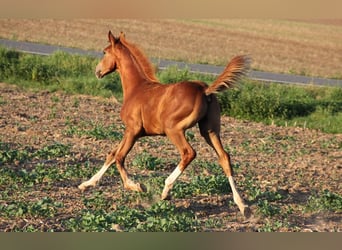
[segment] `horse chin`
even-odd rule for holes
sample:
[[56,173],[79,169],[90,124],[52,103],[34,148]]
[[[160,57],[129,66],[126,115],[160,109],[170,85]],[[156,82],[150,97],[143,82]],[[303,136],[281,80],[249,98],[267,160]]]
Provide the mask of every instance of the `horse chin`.
[[101,73],[101,71],[97,71],[96,73],[95,71],[95,75],[97,79],[101,79],[103,76]]
[[108,74],[112,72],[110,71],[96,71],[95,74],[98,79],[101,79]]
[[115,68],[114,70],[112,69],[108,70],[103,70],[105,71],[100,70],[96,71],[95,74],[98,79],[100,79],[109,74],[115,71]]

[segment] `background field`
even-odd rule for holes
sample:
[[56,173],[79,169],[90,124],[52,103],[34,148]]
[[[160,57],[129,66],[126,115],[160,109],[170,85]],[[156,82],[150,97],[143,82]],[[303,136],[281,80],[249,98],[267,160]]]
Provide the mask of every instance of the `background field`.
[[246,19],[246,20],[237,19],[217,20],[213,19],[205,20],[169,20],[165,19],[149,20],[107,20],[95,19],[69,20],[33,19],[29,20],[17,19],[0,19],[0,37],[19,40],[31,41],[96,50],[101,50],[106,44],[107,39],[106,34],[110,28],[116,35],[121,31],[125,32],[130,40],[137,43],[150,57],[174,59],[183,61],[225,65],[230,58],[238,54],[250,54],[253,58],[253,68],[257,70],[300,74],[312,76],[320,76],[341,79],[342,51],[342,20],[314,20],[310,21]]
[[[285,126],[297,126],[318,129],[323,132],[334,133],[342,133],[342,87],[323,87],[287,85],[257,82],[246,78],[234,89],[218,94],[222,114],[241,119]],[[20,53],[6,49],[0,48],[0,81],[12,83],[27,89],[55,91],[60,90],[73,94],[86,94],[94,96],[114,97],[120,102],[122,98],[121,82],[118,74],[112,74],[99,81],[94,75],[93,70],[98,62],[96,58],[68,54],[64,52],[57,52],[49,56],[40,56]],[[161,82],[166,84],[186,80],[200,80],[210,84],[214,81],[215,75],[192,73],[185,69],[180,69],[171,66],[165,70],[158,71],[156,75]]]
[[[0,101],[0,231],[306,231],[341,231],[342,196],[341,175],[342,159],[341,108],[342,88],[301,87],[253,82],[245,79],[238,88],[219,96],[223,113],[240,118],[222,117],[222,136],[224,147],[231,153],[238,186],[254,214],[249,220],[242,218],[233,202],[227,180],[216,162],[216,156],[200,136],[196,127],[185,133],[199,156],[183,174],[173,189],[171,201],[159,201],[160,193],[165,179],[177,165],[179,158],[177,151],[167,139],[162,137],[144,138],[137,143],[127,158],[127,168],[135,180],[145,184],[149,192],[142,194],[124,191],[115,166],[108,171],[99,186],[82,194],[76,186],[94,174],[103,163],[107,152],[120,141],[124,129],[119,117],[121,96],[120,82],[117,74],[113,74],[100,81],[95,78],[93,72],[97,59],[57,53],[48,57],[25,55],[0,48],[0,83]],[[310,22],[263,20],[76,20],[0,20],[1,36],[98,50],[106,44],[106,34],[109,28],[116,30],[127,29],[127,36],[144,48],[150,56],[202,62],[225,63],[229,57],[241,52],[253,53],[254,66],[275,71],[294,72],[305,66],[305,74],[334,76],[340,74],[341,44],[334,40],[341,35],[341,22]],[[200,79],[209,83],[213,80],[212,76],[196,75],[170,68],[157,74],[162,82],[173,82],[185,79]],[[307,61],[306,56],[297,57],[304,49],[312,57],[330,54],[329,61]],[[237,48],[225,35],[234,30]],[[223,41],[222,47],[211,47],[211,43]],[[284,126],[266,125],[250,120],[279,124]],[[336,134],[329,134],[307,128],[317,126],[320,130]],[[294,68],[289,68],[287,61],[295,61]],[[248,51],[259,48],[259,43],[269,47]],[[282,45],[289,48],[285,54]],[[320,67],[329,63],[330,67]]]

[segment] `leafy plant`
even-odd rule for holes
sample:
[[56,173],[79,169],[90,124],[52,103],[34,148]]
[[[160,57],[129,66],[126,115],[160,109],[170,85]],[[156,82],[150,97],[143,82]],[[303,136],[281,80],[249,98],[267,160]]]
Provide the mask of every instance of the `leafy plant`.
[[146,211],[146,217],[145,221],[137,226],[137,230],[140,231],[166,232],[181,232],[196,231],[199,224],[199,222],[196,218],[193,212],[189,211],[177,211],[177,208],[169,202],[165,201],[161,201],[151,206],[151,208]]
[[11,217],[53,217],[58,210],[58,209],[63,207],[63,203],[61,202],[53,201],[51,198],[47,197],[43,197],[43,198],[35,202],[31,202],[27,203],[27,202],[18,201],[11,203],[7,205],[1,205],[0,203],[0,212],[5,215]]
[[161,159],[160,159],[157,157],[155,157],[145,151],[135,157],[132,162],[132,165],[140,168],[141,169],[153,170],[157,170],[159,165],[162,163]]
[[111,207],[113,201],[105,197],[101,191],[99,191],[94,193],[89,197],[87,197],[83,198],[83,204],[89,209],[94,210],[98,210],[107,209]]
[[192,212],[184,211],[180,211],[172,204],[166,201],[162,201],[153,205],[147,209],[142,209],[130,208],[124,205],[120,206],[120,208],[114,211],[108,212],[102,209],[94,210],[84,210],[79,217],[66,220],[63,223],[67,230],[74,231],[115,231],[117,227],[113,227],[118,224],[122,231],[137,231],[154,232],[187,231],[196,231],[199,222]]
[[18,162],[18,163],[22,162],[26,160],[30,157],[30,153],[26,150],[11,149],[8,144],[2,143],[0,143],[0,163],[2,164]]
[[320,193],[315,195],[311,195],[308,199],[306,209],[308,211],[332,211],[341,212],[342,210],[342,196],[338,194],[332,192],[328,190],[324,190],[324,191]]
[[[267,220],[265,224],[259,228],[258,227],[258,232],[276,232],[281,228],[288,228],[292,226],[285,220],[286,221],[282,220],[269,221]],[[295,231],[299,230],[295,228]]]
[[280,213],[280,208],[276,206],[271,204],[268,200],[259,200],[257,204],[258,207],[257,211],[258,213],[263,215],[267,217],[271,217]]
[[83,124],[86,126],[90,126],[89,130],[83,126],[76,126],[71,124],[67,124],[67,128],[65,132],[68,135],[76,135],[81,136],[85,135],[99,140],[108,139],[115,140],[119,140],[121,139],[123,135],[120,129],[118,132],[118,129],[116,125],[104,126],[103,124],[94,122],[90,122],[90,124]]
[[183,198],[196,195],[203,194],[226,194],[231,192],[230,186],[227,177],[222,174],[206,176],[194,176],[190,183],[181,182],[177,182],[171,191],[172,195],[177,198]]

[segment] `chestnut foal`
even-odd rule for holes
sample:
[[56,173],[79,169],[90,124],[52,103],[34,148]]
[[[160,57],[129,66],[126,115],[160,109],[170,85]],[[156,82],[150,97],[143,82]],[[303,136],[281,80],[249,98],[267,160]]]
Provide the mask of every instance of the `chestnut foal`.
[[220,138],[220,108],[215,93],[228,89],[234,85],[246,72],[249,67],[249,58],[245,56],[237,56],[231,60],[221,75],[209,86],[202,82],[194,81],[185,81],[172,84],[160,84],[154,74],[153,67],[146,57],[137,47],[126,40],[123,33],[115,38],[110,30],[108,34],[109,44],[104,50],[104,56],[97,66],[95,74],[99,79],[115,70],[119,72],[123,89],[123,103],[121,111],[121,118],[125,126],[124,136],[120,144],[109,153],[103,166],[92,178],[79,185],[79,189],[84,190],[88,187],[96,185],[109,167],[115,163],[120,173],[125,189],[142,192],[147,189],[141,184],[133,182],[129,177],[124,165],[125,158],[138,138],[145,136],[158,135],[166,135],[180,152],[181,160],[176,168],[166,180],[161,199],[166,199],[175,181],[195,157],[196,153],[187,141],[184,132],[198,123],[201,134],[209,145],[215,150],[219,158],[219,162],[230,183],[234,201],[238,206],[243,215],[249,216],[250,211],[238,192],[233,179],[233,174],[229,155],[223,148]]

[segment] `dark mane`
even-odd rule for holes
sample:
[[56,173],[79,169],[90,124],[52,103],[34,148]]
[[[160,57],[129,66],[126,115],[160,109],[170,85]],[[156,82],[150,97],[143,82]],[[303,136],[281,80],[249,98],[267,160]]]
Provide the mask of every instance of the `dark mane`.
[[127,42],[127,40],[121,37],[120,41],[131,53],[140,67],[143,71],[148,79],[154,82],[158,81],[157,76],[156,78],[153,66],[145,54],[135,45],[131,43]]

